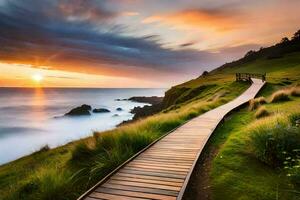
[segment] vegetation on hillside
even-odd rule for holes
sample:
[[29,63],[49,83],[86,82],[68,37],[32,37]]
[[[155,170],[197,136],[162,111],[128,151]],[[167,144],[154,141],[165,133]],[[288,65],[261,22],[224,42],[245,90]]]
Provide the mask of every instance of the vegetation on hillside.
[[210,176],[211,192],[213,199],[220,199],[224,200],[229,199],[300,199],[299,195],[300,187],[299,182],[300,172],[299,168],[300,164],[299,156],[300,142],[300,127],[296,127],[295,120],[300,118],[300,114],[295,111],[300,109],[300,99],[292,96],[290,101],[275,103],[269,103],[264,106],[267,111],[274,114],[260,119],[256,119],[255,114],[256,111],[249,111],[249,109],[244,109],[232,115],[228,121],[216,130],[212,144],[219,148],[217,155],[213,160],[211,172]]

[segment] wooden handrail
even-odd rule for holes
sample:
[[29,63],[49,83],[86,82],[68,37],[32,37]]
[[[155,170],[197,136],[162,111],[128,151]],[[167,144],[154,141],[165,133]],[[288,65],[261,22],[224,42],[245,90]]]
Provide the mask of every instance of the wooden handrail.
[[266,80],[266,73],[262,74],[254,73],[236,73],[236,81],[242,81],[240,80],[246,81],[244,80],[248,81],[251,81],[251,78],[256,78],[261,79],[264,83]]

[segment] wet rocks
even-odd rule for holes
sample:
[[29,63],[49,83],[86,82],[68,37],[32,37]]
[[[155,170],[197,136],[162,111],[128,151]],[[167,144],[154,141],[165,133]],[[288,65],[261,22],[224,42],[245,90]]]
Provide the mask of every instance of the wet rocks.
[[91,115],[90,110],[93,108],[89,105],[84,104],[79,107],[77,107],[73,109],[64,115],[67,116],[80,116]]
[[103,108],[99,108],[97,109],[93,109],[93,113],[109,113],[110,111],[110,110]]

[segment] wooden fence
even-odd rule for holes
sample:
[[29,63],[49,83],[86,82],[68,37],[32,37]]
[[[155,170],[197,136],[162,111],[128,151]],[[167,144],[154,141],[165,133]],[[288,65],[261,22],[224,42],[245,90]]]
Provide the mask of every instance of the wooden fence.
[[250,82],[252,77],[253,78],[261,79],[263,82],[266,81],[266,73],[262,74],[248,73],[236,73],[236,81],[242,81],[240,80],[247,81],[249,80]]

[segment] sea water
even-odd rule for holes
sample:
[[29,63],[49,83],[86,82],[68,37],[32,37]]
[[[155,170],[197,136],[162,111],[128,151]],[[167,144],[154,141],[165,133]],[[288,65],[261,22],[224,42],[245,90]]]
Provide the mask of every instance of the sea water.
[[[115,128],[122,121],[131,119],[133,116],[129,111],[136,106],[143,106],[147,104],[128,101],[118,101],[115,99],[126,99],[133,96],[163,96],[166,89],[64,89],[22,88],[0,88],[0,165],[9,162],[38,150],[48,144],[51,148],[63,145],[69,142],[92,135],[94,131],[103,131]],[[65,117],[64,114],[76,107],[84,104],[88,104],[95,108],[107,108],[112,112],[106,113],[94,113],[90,116]],[[120,107],[123,111],[116,111]]]

